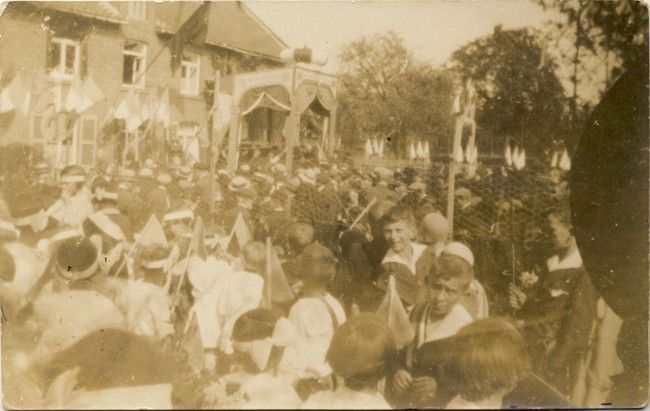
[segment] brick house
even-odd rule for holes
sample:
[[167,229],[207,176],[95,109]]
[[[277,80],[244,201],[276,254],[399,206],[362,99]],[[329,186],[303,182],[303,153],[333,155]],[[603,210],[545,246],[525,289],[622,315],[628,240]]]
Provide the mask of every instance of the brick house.
[[[161,162],[174,144],[193,135],[207,116],[206,90],[212,90],[216,69],[222,74],[220,91],[227,94],[232,86],[231,75],[238,73],[282,66],[279,56],[286,45],[241,2],[211,2],[204,20],[206,24],[184,49],[181,67],[173,74],[171,70],[171,52],[166,45],[182,24],[197,11],[203,2],[137,2],[99,1],[95,2],[10,2],[0,17],[0,90],[4,89],[19,72],[25,85],[24,92],[31,92],[28,110],[12,110],[0,114],[0,146],[16,143],[27,144],[34,149],[35,157],[41,156],[52,163],[58,158],[92,168],[96,163],[118,160],[124,151],[125,137],[123,120],[114,120],[111,113],[132,88],[142,103],[155,91],[159,94],[168,89],[170,126],[154,125],[140,143],[141,159],[151,157]],[[82,113],[55,112],[53,101],[57,94],[65,98],[76,75],[83,79],[90,75],[104,97]],[[148,128],[143,124],[139,133]]]

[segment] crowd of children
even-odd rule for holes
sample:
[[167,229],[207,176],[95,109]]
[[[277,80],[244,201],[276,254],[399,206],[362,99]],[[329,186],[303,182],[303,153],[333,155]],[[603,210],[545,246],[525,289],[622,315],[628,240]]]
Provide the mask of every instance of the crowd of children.
[[[26,193],[13,194],[16,182],[5,181],[3,194],[9,206],[2,209],[2,246],[3,384],[6,404],[12,407],[117,408],[125,406],[161,408],[303,408],[311,409],[470,408],[586,405],[585,399],[603,401],[620,364],[602,362],[603,352],[612,355],[616,336],[602,330],[617,330],[621,322],[594,291],[581,260],[566,209],[560,205],[541,216],[552,251],[543,270],[523,274],[502,291],[510,303],[510,315],[490,316],[494,295],[486,293],[473,251],[464,242],[449,242],[450,224],[427,193],[423,178],[412,174],[409,186],[403,175],[380,167],[374,172],[375,184],[370,186],[362,173],[305,163],[293,177],[279,164],[269,164],[270,174],[244,167],[231,177],[220,171],[213,216],[205,202],[205,170],[197,167],[195,179],[183,169],[173,179],[167,174],[140,170],[141,179],[118,172],[89,178],[84,170],[72,165],[59,174],[61,194],[47,197],[56,187],[39,177]],[[337,218],[329,223],[318,218],[318,211],[336,210]]]

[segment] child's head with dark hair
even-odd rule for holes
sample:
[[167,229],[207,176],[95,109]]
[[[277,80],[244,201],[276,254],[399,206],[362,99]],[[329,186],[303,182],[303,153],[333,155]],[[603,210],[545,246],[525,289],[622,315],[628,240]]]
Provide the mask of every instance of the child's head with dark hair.
[[305,287],[316,288],[326,287],[329,282],[336,272],[336,268],[337,260],[333,252],[329,249],[317,243],[313,243],[305,248],[301,256],[301,270]]
[[276,368],[282,358],[285,346],[291,344],[296,335],[291,323],[284,319],[278,310],[259,308],[245,312],[235,321],[232,332],[233,345],[239,354],[240,360],[248,372],[256,373],[262,371],[270,371]]
[[405,250],[410,249],[411,245],[411,241],[415,238],[416,232],[416,228],[415,218],[411,210],[407,207],[402,207],[396,206],[389,211],[383,218],[383,234],[391,249],[396,253],[400,253]]
[[560,252],[569,248],[575,240],[573,233],[573,229],[571,221],[570,211],[565,208],[553,208],[546,210],[543,214],[544,220],[543,229],[546,236],[556,252]]
[[257,241],[250,241],[243,248],[240,258],[242,264],[245,270],[251,272],[260,274],[263,273],[266,265],[266,249],[264,243]]
[[462,328],[457,334],[459,341],[455,367],[457,371],[460,394],[466,401],[478,401],[496,395],[504,395],[513,390],[517,384],[529,369],[529,364],[524,340],[519,332],[510,322],[502,318],[490,318],[474,322]]
[[378,238],[382,236],[383,222],[383,218],[390,210],[396,206],[394,202],[386,200],[380,200],[375,203],[369,208],[368,213],[368,218],[372,233],[373,238]]
[[464,294],[474,278],[474,272],[473,268],[468,261],[456,255],[448,254],[444,253],[434,261],[431,266],[426,282],[428,289],[427,299],[429,303],[429,313],[432,318],[441,318],[447,315],[453,308],[456,304],[461,302]]
[[310,224],[304,223],[295,223],[288,227],[286,232],[287,244],[289,248],[289,252],[295,255],[300,255],[305,247],[314,242],[314,228]]
[[345,379],[345,385],[354,390],[359,390],[376,387],[379,381],[389,373],[390,369],[396,358],[397,350],[393,334],[386,322],[376,315],[368,313],[362,313],[351,318],[342,325],[333,336],[326,358],[335,374]]

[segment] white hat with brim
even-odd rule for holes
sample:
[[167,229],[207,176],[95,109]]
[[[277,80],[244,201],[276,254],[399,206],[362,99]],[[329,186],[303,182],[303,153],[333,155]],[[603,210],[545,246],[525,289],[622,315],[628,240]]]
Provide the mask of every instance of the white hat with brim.
[[164,215],[163,220],[163,222],[168,222],[181,220],[186,219],[193,219],[194,215],[192,211],[190,210],[180,210],[172,212],[171,212]]
[[309,169],[310,170],[306,170],[298,175],[301,181],[302,181],[309,184],[314,185],[316,184],[316,175],[313,170]]
[[231,191],[235,191],[235,192],[240,190],[249,188],[250,184],[249,180],[242,176],[236,176],[231,179],[231,180],[227,188]]

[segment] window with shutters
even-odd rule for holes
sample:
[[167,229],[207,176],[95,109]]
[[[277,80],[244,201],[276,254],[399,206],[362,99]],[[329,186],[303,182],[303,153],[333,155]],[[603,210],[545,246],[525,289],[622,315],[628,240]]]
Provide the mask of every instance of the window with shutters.
[[97,116],[81,116],[79,124],[79,148],[78,163],[83,167],[94,167],[95,165],[96,150],[97,130]]
[[66,38],[52,37],[49,46],[47,64],[49,70],[52,76],[66,80],[70,80],[78,73],[81,58],[80,45],[79,41]]

